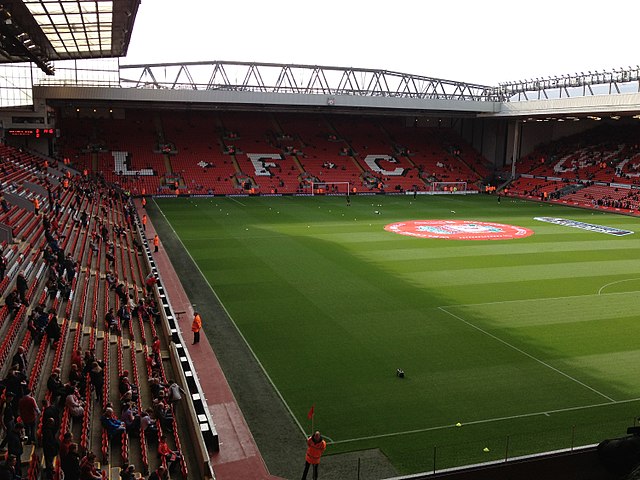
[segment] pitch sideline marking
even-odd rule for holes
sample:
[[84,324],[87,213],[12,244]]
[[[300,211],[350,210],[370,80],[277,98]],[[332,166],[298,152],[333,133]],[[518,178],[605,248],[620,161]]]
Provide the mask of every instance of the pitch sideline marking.
[[576,383],[612,402],[615,403],[614,399],[590,386],[562,371],[510,343],[496,336],[476,325],[449,311],[442,307],[438,307],[439,309],[469,326],[494,339],[512,349],[524,355],[559,374]]
[[166,216],[161,208],[156,204],[159,210],[167,223],[171,228],[183,248],[190,258],[200,274],[221,306],[249,350],[260,368],[287,410],[306,439],[307,434],[295,415],[269,375],[254,351],[228,311],[225,305],[223,304],[207,278],[203,273],[198,264],[194,259],[191,254],[182,241],[180,237],[173,228],[171,223]]
[[[602,292],[606,287],[620,283],[622,283],[632,281],[640,280],[640,276],[635,278],[625,279],[612,282],[609,283],[602,286],[598,291],[597,295],[602,295]],[[619,293],[625,293],[625,292],[616,292]],[[627,292],[626,293],[630,293],[631,292]]]
[[[551,410],[543,411],[500,417],[471,421],[462,423],[463,426],[472,425],[476,425],[494,422],[539,416],[550,416],[550,414],[581,410],[613,405],[609,402],[604,403],[587,405]],[[349,443],[380,438],[398,436],[452,428],[461,428],[452,424],[447,425],[443,425],[418,429],[362,437],[335,441],[331,444],[338,444]],[[625,404],[640,401],[640,397],[631,399],[612,402],[615,404]]]

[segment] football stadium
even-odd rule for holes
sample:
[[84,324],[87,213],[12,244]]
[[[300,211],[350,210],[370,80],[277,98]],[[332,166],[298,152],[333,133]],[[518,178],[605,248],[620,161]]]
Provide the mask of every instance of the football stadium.
[[140,0],[14,0],[0,4],[0,344],[0,479],[203,479],[234,480],[306,478],[337,479],[640,479],[640,254],[640,66],[515,81],[492,86],[368,68],[232,61],[131,64],[125,58],[138,13]]

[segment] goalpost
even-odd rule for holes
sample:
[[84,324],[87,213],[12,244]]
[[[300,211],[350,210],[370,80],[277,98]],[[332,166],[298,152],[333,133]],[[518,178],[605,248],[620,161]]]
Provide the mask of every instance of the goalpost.
[[463,182],[431,182],[431,194],[466,194],[468,190],[467,189],[467,182],[461,181]]
[[349,196],[351,192],[350,186],[350,182],[311,182],[311,196],[319,195],[338,196],[344,195]]

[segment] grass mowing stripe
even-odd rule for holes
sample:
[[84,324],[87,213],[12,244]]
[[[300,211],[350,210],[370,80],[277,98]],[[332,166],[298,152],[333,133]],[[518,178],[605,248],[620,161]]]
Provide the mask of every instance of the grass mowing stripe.
[[479,331],[505,345],[513,349],[548,368],[554,371],[572,381],[599,395],[613,403],[617,402],[614,399],[577,379],[543,361],[506,341],[475,325],[459,316],[439,306],[440,310],[441,310],[471,327]]
[[603,290],[608,287],[618,284],[627,282],[636,281],[640,280],[640,277],[636,277],[634,278],[619,280],[605,284],[598,291],[597,295],[602,295]]
[[[377,258],[383,255],[386,260],[393,261],[449,258],[472,257],[487,255],[504,255],[505,245],[499,241],[493,242],[487,245],[477,245],[461,244],[457,247],[424,248],[424,242],[416,240],[415,248],[398,248],[397,242],[395,245],[383,244],[380,249],[373,249],[369,248],[359,254],[373,258]],[[510,253],[515,255],[524,254],[543,254],[580,251],[584,252],[627,250],[631,252],[637,251],[640,246],[640,240],[619,240],[615,242],[604,244],[600,241],[588,241],[555,243],[547,244],[538,242],[534,243],[521,243],[509,246]]]
[[[634,398],[625,400],[580,406],[522,414],[464,422],[462,426],[485,424],[489,423],[515,419],[528,418],[538,416],[549,416],[550,414],[559,413],[603,407],[607,407],[613,404],[625,404],[640,401],[640,398]],[[451,424],[406,431],[389,433],[380,435],[368,436],[357,438],[334,441],[330,443],[336,445],[341,444],[350,443],[368,440],[413,434],[439,430],[461,428]]]
[[[176,232],[176,237],[187,253],[203,278],[233,324],[265,376],[269,381],[278,396],[300,430],[302,434],[306,437],[306,432],[292,411],[290,407],[274,383],[263,365],[247,341],[242,332],[238,327],[236,323],[227,310],[225,305],[220,300],[216,292],[213,288],[208,279],[201,270],[199,265],[192,256],[189,250],[187,249],[179,235]],[[169,226],[175,231],[169,220],[162,209],[156,204],[160,212]]]
[[[430,462],[416,445],[439,446],[439,466],[451,466],[488,459],[481,448],[508,434],[522,454],[564,447],[562,432],[571,432],[571,425],[579,425],[578,444],[590,444],[623,431],[637,404],[602,403],[605,408],[533,417],[517,417],[524,412],[546,412],[605,401],[603,397],[485,334],[486,330],[616,399],[636,398],[639,392],[632,380],[639,370],[632,365],[640,353],[630,342],[636,335],[633,301],[638,295],[619,295],[624,290],[638,290],[640,286],[629,279],[640,276],[636,252],[640,242],[631,236],[624,239],[537,223],[532,217],[542,214],[634,230],[636,220],[566,208],[522,202],[503,202],[500,206],[491,197],[459,198],[426,196],[413,202],[407,197],[354,197],[350,209],[341,198],[241,198],[243,205],[225,200],[160,201],[202,273],[233,315],[234,326],[260,362],[287,409],[304,426],[310,403],[316,403],[316,426],[335,439],[354,439],[349,444],[337,445],[327,454],[379,447],[401,472],[414,473],[428,468]],[[457,210],[456,218],[518,225],[534,229],[535,235],[526,239],[495,242],[457,242],[409,238],[382,231],[385,224],[412,219],[450,218],[450,210]],[[477,421],[503,417],[509,420],[456,429],[385,438],[389,434],[431,428],[468,419]],[[560,293],[576,298],[572,308],[540,308]],[[482,327],[484,332],[452,319],[451,313]],[[393,373],[400,366],[409,374],[401,383]],[[593,297],[597,291],[603,296],[592,313]],[[575,271],[589,261],[589,275]],[[538,320],[523,308],[543,312]],[[528,278],[533,269],[548,269],[548,279],[542,270]],[[606,312],[602,319],[592,318],[596,312]],[[607,298],[614,308],[606,311]],[[448,274],[448,284],[439,281]]]
[[411,272],[404,274],[408,280],[417,281],[422,283],[443,286],[481,285],[487,283],[487,279],[499,279],[501,283],[506,283],[525,279],[529,281],[542,281],[552,279],[574,279],[578,277],[592,278],[595,272],[602,272],[609,276],[614,275],[623,275],[636,274],[640,269],[640,260],[617,260],[619,261],[581,262],[564,263],[558,264],[524,265],[517,268],[507,267],[470,268],[458,270],[447,270],[419,272]]
[[[521,299],[507,300],[488,302],[476,303],[443,305],[439,306],[440,309],[458,307],[469,307],[489,305],[497,305],[521,302],[539,302],[541,298],[532,298],[530,299]],[[596,295],[619,295],[638,294],[640,291],[626,291],[628,292],[597,293],[593,294],[550,297],[546,297],[542,300],[559,300],[580,298],[593,296]]]

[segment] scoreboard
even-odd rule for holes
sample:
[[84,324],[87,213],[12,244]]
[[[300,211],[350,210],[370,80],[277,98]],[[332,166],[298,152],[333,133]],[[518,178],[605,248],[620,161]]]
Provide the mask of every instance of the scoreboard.
[[44,138],[54,138],[59,137],[59,130],[51,128],[10,128],[4,130],[6,136],[19,137]]

